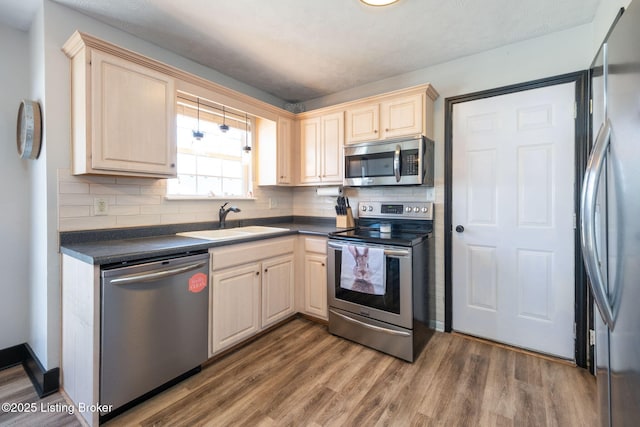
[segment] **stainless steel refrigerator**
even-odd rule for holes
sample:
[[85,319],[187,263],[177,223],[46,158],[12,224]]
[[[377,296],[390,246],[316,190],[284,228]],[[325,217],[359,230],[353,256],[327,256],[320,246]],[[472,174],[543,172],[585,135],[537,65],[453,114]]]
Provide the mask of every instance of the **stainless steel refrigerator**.
[[581,236],[585,265],[596,307],[594,315],[595,332],[595,368],[597,380],[600,422],[604,426],[640,426],[640,0],[635,0],[619,17],[606,38],[591,68],[592,118],[594,138],[581,193]]

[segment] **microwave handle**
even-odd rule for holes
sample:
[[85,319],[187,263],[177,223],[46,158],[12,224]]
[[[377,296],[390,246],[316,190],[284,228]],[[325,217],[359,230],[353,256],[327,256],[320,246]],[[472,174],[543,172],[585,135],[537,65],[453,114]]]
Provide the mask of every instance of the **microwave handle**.
[[401,146],[398,144],[395,149],[393,161],[393,165],[396,182],[400,182],[401,176],[400,166]]

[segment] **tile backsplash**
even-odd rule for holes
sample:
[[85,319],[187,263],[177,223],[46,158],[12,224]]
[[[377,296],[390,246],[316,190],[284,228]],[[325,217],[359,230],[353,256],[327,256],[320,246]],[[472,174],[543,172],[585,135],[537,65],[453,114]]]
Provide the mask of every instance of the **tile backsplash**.
[[[73,176],[68,169],[58,169],[58,178],[59,231],[68,231],[146,226],[213,221],[218,220],[218,209],[225,200],[221,199],[189,200],[165,199],[166,180],[160,179],[92,176]],[[254,199],[231,200],[231,204],[240,208],[241,212],[231,214],[230,219],[258,218],[291,215],[293,210],[293,197],[292,190],[288,188],[254,186]],[[106,214],[99,215],[97,203],[105,201]]]
[[[67,169],[58,169],[59,231],[68,231],[115,228],[213,221],[217,220],[217,210],[224,200],[220,199],[190,200],[166,199],[166,179],[137,178],[81,175],[76,177]],[[299,216],[335,217],[335,197],[317,196],[315,187],[260,187],[254,184],[254,200],[232,200],[232,204],[240,208],[241,212],[232,214],[233,219],[259,218],[294,215]],[[378,187],[374,188],[344,188],[344,195],[349,198],[356,217],[358,200],[374,200],[397,201],[408,200],[435,201],[434,188],[414,187]],[[100,215],[98,203],[103,203],[106,213]]]

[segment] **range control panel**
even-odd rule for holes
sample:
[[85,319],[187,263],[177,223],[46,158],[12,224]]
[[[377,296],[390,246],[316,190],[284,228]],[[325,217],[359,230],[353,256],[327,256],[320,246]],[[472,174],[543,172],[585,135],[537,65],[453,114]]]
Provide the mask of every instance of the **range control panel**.
[[414,219],[433,220],[433,202],[389,202],[361,201],[358,206],[359,217],[366,218],[372,217],[377,218],[399,218]]

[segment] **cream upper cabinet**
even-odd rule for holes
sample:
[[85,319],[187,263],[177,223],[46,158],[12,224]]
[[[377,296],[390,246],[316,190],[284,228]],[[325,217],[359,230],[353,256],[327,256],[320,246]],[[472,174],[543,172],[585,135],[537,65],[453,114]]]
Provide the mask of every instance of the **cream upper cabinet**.
[[421,93],[411,95],[388,100],[381,103],[380,108],[381,113],[380,118],[382,139],[407,135],[418,134],[423,134],[424,114],[423,102],[424,95]]
[[380,107],[379,103],[375,102],[346,110],[346,144],[352,143],[376,140],[380,138],[380,122],[379,118]]
[[294,146],[293,142],[294,138],[294,121],[288,118],[283,117],[279,117],[277,124],[277,158],[276,162],[277,166],[277,184],[286,185],[294,184],[293,173],[292,174],[293,166],[291,160]]
[[306,119],[300,121],[300,151],[301,155],[300,172],[300,184],[317,183],[321,181],[320,164],[321,147],[320,124],[320,117],[316,118]]
[[258,185],[266,185],[270,186],[279,185],[286,186],[295,184],[294,174],[295,166],[292,161],[292,157],[295,149],[294,144],[295,121],[289,118],[281,116],[275,121],[262,118],[256,118],[257,165]]
[[437,92],[429,85],[419,88],[370,98],[365,101],[355,103],[346,107],[345,144],[350,144],[420,134],[433,138],[433,109],[434,101],[438,96]]
[[342,173],[343,169],[342,150],[344,143],[344,112],[337,112],[316,117],[300,120],[300,151],[301,155],[300,168],[300,184],[342,184]]
[[[84,44],[81,33],[74,33],[63,49],[71,59],[72,115],[72,173],[77,174],[96,174],[159,177],[176,177],[176,91],[174,78],[144,65],[144,61],[134,61]],[[117,49],[108,51],[117,54]]]

